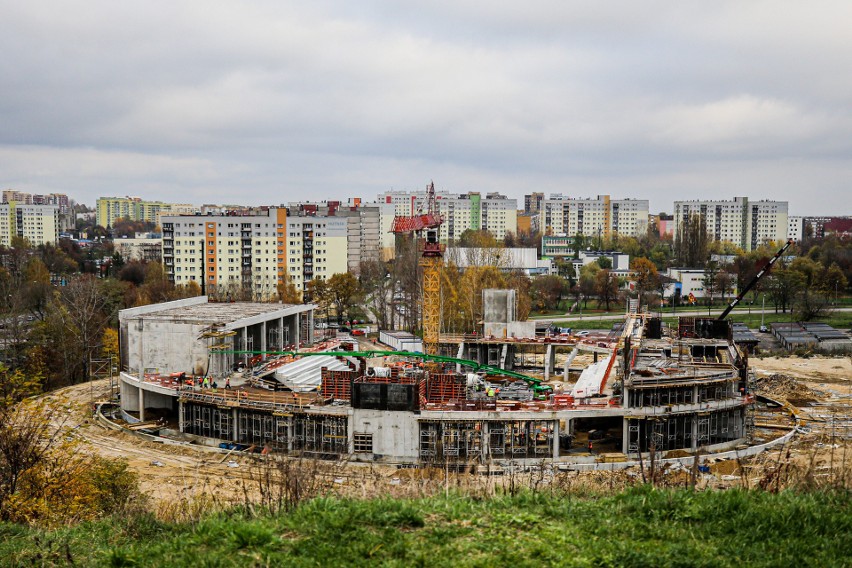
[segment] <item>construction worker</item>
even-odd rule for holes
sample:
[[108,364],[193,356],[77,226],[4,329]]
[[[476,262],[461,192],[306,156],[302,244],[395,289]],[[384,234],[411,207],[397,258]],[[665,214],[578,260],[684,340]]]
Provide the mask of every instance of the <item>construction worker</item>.
[[209,382],[209,378],[205,376],[203,380],[202,387],[205,389],[209,388],[210,384]]
[[230,382],[230,378],[228,377],[226,377],[225,385],[225,389],[230,389],[231,387]]
[[490,398],[494,398],[496,393],[495,394],[495,390],[493,387],[489,387],[487,391],[487,397]]
[[590,440],[588,443],[588,449],[589,453],[593,455],[594,454],[593,449],[593,442]]

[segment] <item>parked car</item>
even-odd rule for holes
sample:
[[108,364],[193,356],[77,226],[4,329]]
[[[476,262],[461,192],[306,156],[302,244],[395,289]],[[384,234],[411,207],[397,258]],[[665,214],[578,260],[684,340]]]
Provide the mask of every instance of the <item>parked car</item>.
[[365,331],[362,329],[353,329],[352,331],[352,335],[355,336],[365,336]]
[[584,337],[589,335],[590,333],[589,331],[585,330],[575,333],[579,337]]

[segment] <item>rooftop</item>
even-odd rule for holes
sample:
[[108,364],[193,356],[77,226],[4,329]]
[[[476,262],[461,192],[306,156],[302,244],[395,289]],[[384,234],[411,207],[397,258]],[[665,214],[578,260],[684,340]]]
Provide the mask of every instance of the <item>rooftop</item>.
[[206,296],[198,297],[129,309],[120,311],[120,320],[127,320],[140,318],[169,320],[175,322],[217,324],[227,324],[242,320],[279,313],[284,316],[308,311],[316,307],[311,304],[302,305],[249,302],[213,303],[209,302]]

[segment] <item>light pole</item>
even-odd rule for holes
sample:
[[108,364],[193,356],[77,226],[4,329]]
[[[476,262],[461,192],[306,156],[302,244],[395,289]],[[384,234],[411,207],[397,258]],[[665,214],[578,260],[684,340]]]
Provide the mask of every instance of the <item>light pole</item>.
[[760,331],[764,331],[763,330],[765,326],[764,320],[765,314],[765,293],[763,293],[762,296],[762,303],[761,320]]

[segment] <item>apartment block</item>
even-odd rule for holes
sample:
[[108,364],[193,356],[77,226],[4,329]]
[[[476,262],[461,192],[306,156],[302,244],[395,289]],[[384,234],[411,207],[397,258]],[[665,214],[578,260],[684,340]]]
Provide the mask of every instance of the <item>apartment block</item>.
[[333,216],[301,215],[296,214],[287,217],[285,246],[286,252],[286,272],[298,291],[305,291],[309,282],[314,279],[328,280],[336,273],[348,272],[348,238],[347,231],[350,220],[346,217]]
[[374,260],[379,261],[388,261],[394,257],[394,235],[390,233],[397,208],[391,203],[362,203],[360,199],[352,199],[347,202],[329,201],[316,203],[310,202],[295,202],[288,205],[291,215],[337,216],[347,219],[347,242],[348,270],[357,275],[363,262]]
[[[448,243],[458,240],[466,230],[488,230],[498,240],[503,239],[508,232],[517,233],[517,200],[495,193],[487,193],[484,199],[479,192],[469,192],[465,194],[452,194],[442,191],[436,193],[438,210],[445,219],[439,230],[439,238],[441,242]],[[394,205],[395,214],[401,216],[411,216],[427,210],[425,190],[418,192],[386,192],[378,196],[378,202]]]
[[524,213],[529,214],[538,213],[541,209],[541,204],[544,199],[544,193],[538,192],[532,192],[534,193],[524,195]]
[[201,287],[202,293],[222,297],[249,297],[255,301],[269,301],[277,298],[277,286],[287,268],[287,213],[285,208],[270,208],[265,212],[255,215],[202,215],[162,216],[163,243],[162,258],[168,278],[177,285],[195,282]]
[[145,201],[138,197],[102,197],[97,200],[96,210],[97,212],[96,223],[103,227],[112,227],[118,219],[129,219],[133,221],[145,221],[158,225],[162,225],[162,217],[168,215],[190,215],[197,212],[197,208],[190,204],[173,204],[156,201]]
[[145,262],[154,261],[160,262],[162,258],[163,239],[161,234],[155,233],[137,233],[134,238],[118,238],[113,240],[114,250],[126,261],[141,261]]
[[779,201],[750,201],[744,197],[736,197],[732,200],[704,201],[674,201],[675,232],[676,236],[693,215],[700,216],[706,224],[708,236],[714,240],[730,242],[745,250],[753,250],[762,244],[771,241],[777,242],[786,240],[788,229],[788,203]]
[[37,205],[12,202],[0,204],[0,245],[11,246],[12,238],[16,236],[25,238],[33,246],[44,244],[53,244],[57,242],[60,231],[60,222],[59,207],[55,205]]
[[542,218],[541,222],[543,231],[548,234],[573,236],[580,233],[582,236],[607,238],[616,235],[632,237],[639,237],[647,231],[649,213],[649,200],[624,199],[614,200],[608,195],[601,195],[596,198],[573,198],[565,197],[560,194],[552,194],[549,199],[541,201]]
[[791,239],[800,243],[805,234],[805,218],[801,216],[789,216],[788,218],[787,239]]

